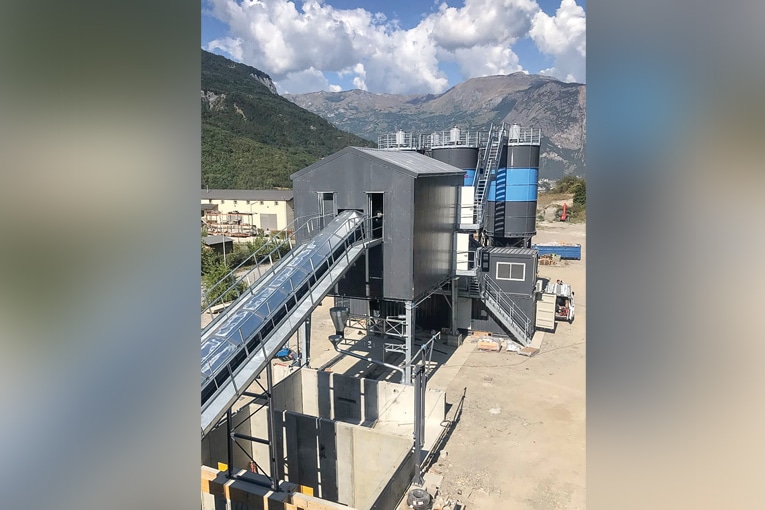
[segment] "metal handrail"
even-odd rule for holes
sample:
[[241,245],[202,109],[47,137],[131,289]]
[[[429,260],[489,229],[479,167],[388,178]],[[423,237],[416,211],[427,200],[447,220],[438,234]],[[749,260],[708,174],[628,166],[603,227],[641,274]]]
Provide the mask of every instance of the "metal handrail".
[[[249,278],[256,270],[260,271],[261,266],[267,261],[272,265],[274,259],[278,260],[282,258],[281,251],[285,245],[289,245],[288,252],[295,246],[298,232],[307,228],[309,238],[313,223],[320,223],[323,218],[320,214],[295,218],[286,228],[277,232],[264,244],[235,267],[205,292],[203,299],[207,305],[201,310],[201,315],[208,313],[213,316],[212,308],[221,302],[230,291]],[[256,260],[254,266],[246,273],[233,281],[214,301],[210,302],[208,297],[213,290],[226,281],[237,271],[247,264],[250,260]],[[267,248],[272,248],[268,253],[262,254]],[[296,225],[300,225],[296,228],[289,228]],[[275,243],[273,239],[281,240]],[[259,273],[259,279],[264,274]],[[262,255],[261,260],[256,259]]]
[[541,145],[541,128],[531,128],[514,125],[509,128],[509,144],[535,145]]
[[486,296],[492,298],[498,303],[500,307],[509,317],[514,325],[524,331],[524,336],[528,337],[530,330],[531,320],[510,300],[506,296],[506,292],[502,291],[500,287],[495,282],[490,279],[486,273],[482,273],[481,282],[482,289]]
[[[371,220],[370,216],[363,216],[360,221],[356,218],[350,218],[338,227],[349,223],[353,223],[349,232],[345,236],[340,236],[335,232],[316,248],[322,248],[339,237],[342,243],[331,248],[326,260],[330,263],[324,275],[328,273],[340,257],[344,257],[346,261],[350,263],[349,253],[350,248],[359,243],[368,241],[372,239]],[[221,364],[217,371],[213,371],[208,361],[210,375],[205,377],[203,384],[209,380],[215,378],[220,371],[226,369],[229,365],[228,360],[232,359],[243,349],[249,354],[247,346],[248,338],[244,337],[240,325],[236,330],[243,341],[227,358],[226,362]],[[282,307],[272,310],[268,306],[268,312],[263,319],[262,324],[272,323],[274,330],[282,321],[287,319],[286,315],[277,323],[275,317]],[[309,277],[307,295],[310,296],[310,291],[320,282],[320,278],[314,279],[313,284]],[[256,288],[250,288],[248,292],[239,297],[237,301],[242,300],[246,294],[253,295]],[[338,257],[333,253],[339,246],[343,246],[343,253]],[[294,295],[295,289],[294,288],[286,298],[286,303]],[[202,333],[202,337],[214,324],[210,323]],[[276,270],[276,266],[272,266],[269,270],[270,274]],[[295,255],[292,251],[289,255],[294,259]],[[303,301],[300,297],[296,302]],[[227,314],[220,320],[231,315]],[[233,381],[234,374],[230,374]],[[315,304],[312,297],[311,303]],[[361,231],[360,237],[357,233]],[[285,256],[284,260],[290,258]]]

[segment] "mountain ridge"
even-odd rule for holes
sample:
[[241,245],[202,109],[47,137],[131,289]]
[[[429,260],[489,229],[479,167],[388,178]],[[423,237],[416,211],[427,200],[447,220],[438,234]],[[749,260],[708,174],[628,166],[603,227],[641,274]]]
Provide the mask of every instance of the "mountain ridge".
[[320,116],[300,107],[279,95],[269,75],[253,67],[237,63],[218,55],[201,50],[201,58],[202,176],[202,187],[221,189],[252,189],[282,187],[291,187],[290,174],[315,162],[349,145],[374,146],[372,142],[337,128]]
[[491,125],[506,122],[541,129],[543,140],[540,160],[540,176],[554,179],[569,174],[584,176],[586,168],[584,155],[586,147],[586,84],[562,82],[552,77],[517,72],[512,74],[473,78],[456,85],[441,94],[408,95],[380,94],[357,90],[338,92],[315,92],[303,94],[286,94],[282,96],[298,105],[323,117],[336,126],[364,138],[376,141],[378,136],[402,129],[408,132],[427,133],[446,130],[454,126],[471,130],[488,130]]

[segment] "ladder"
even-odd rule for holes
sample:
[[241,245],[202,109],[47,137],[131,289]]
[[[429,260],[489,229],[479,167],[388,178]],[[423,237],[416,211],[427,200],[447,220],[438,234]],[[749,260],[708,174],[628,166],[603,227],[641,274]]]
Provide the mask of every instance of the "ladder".
[[492,176],[495,174],[498,168],[503,146],[507,143],[507,130],[504,122],[500,127],[491,126],[488,137],[487,146],[481,158],[479,158],[478,168],[476,172],[474,203],[474,221],[485,228],[484,221],[486,210],[486,204],[488,196],[486,189]]

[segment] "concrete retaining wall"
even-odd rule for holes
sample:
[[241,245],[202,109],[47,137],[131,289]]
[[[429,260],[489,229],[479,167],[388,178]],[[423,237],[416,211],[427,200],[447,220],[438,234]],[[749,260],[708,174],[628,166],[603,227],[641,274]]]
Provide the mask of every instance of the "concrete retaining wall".
[[[299,371],[286,375],[274,389],[274,393],[278,408],[313,416],[351,423],[382,430],[387,432],[411,437],[414,418],[414,387],[391,382],[351,377],[329,372],[321,372],[305,368]],[[435,439],[427,432],[432,431],[439,433],[440,423],[444,420],[446,411],[445,392],[434,388],[429,388],[426,393],[426,444]]]

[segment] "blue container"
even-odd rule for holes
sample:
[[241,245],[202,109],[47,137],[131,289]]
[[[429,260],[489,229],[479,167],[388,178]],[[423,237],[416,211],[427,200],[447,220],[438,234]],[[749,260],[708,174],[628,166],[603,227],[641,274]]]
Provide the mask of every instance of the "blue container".
[[558,255],[563,259],[581,260],[581,244],[571,245],[532,245],[532,247],[538,249],[540,255],[551,254]]

